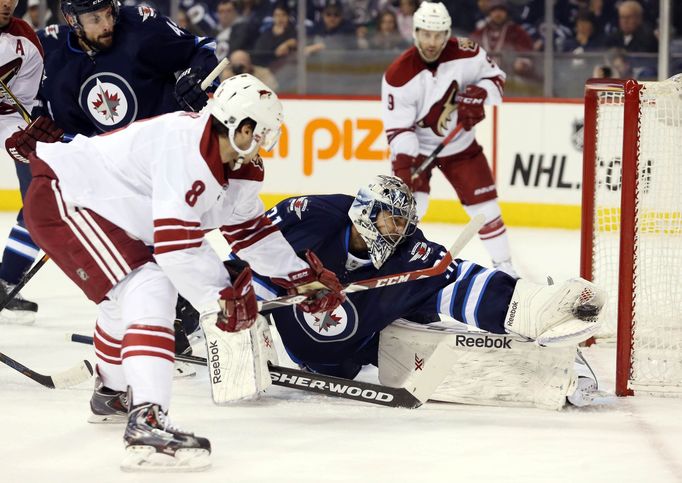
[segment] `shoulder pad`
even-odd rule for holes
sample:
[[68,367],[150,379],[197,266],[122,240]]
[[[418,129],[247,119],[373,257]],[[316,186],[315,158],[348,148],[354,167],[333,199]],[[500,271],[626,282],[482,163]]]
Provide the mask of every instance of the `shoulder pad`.
[[445,62],[465,58],[470,58],[476,56],[480,49],[478,44],[474,41],[468,38],[450,38],[441,55],[440,60],[441,62]]
[[142,21],[143,22],[147,20],[149,18],[156,18],[157,16],[157,11],[153,8],[146,5],[141,5],[135,8],[137,8],[137,14],[141,17]]
[[427,69],[426,65],[421,59],[416,47],[412,47],[399,56],[389,67],[386,72],[385,77],[388,84],[394,87],[401,87],[407,83],[423,70]]
[[38,35],[41,40],[46,39],[50,39],[59,40],[60,34],[63,31],[68,31],[68,27],[62,25],[62,26],[55,24],[47,26],[43,29],[38,31]]
[[237,179],[261,182],[264,180],[264,166],[262,157],[258,156],[247,164],[242,165],[237,171],[229,171],[227,174],[228,179]]
[[294,213],[300,219],[302,219],[303,213],[308,210],[309,205],[310,201],[306,195],[301,197],[291,198],[285,202],[286,208],[287,213]]

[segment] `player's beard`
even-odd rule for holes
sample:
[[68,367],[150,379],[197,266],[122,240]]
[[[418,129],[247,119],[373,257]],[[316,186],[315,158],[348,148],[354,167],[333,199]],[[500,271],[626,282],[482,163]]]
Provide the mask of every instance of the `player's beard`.
[[89,38],[86,38],[86,42],[96,51],[103,51],[108,49],[112,46],[113,42],[113,33],[108,33],[110,34],[102,35],[98,36],[97,39],[93,40]]

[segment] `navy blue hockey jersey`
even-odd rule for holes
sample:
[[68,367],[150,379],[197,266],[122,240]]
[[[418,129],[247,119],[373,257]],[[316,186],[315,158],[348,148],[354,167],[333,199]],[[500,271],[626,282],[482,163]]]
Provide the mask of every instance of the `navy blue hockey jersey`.
[[202,39],[188,33],[149,7],[122,7],[115,27],[113,45],[108,49],[90,56],[81,49],[74,34],[64,25],[51,25],[38,33],[45,52],[45,73],[39,94],[57,125],[69,134],[93,135],[123,127],[133,121],[175,111],[181,109],[174,96],[175,73],[190,67],[201,67],[207,74],[218,64],[214,54],[215,42],[211,39]]
[[[505,273],[457,259],[443,275],[349,294],[346,301],[334,311],[324,314],[306,314],[294,306],[277,309],[271,313],[287,350],[294,360],[320,372],[353,378],[363,364],[375,363],[379,331],[401,316],[417,322],[437,321],[437,314],[444,314],[471,325],[495,333],[504,333],[503,323],[516,281]],[[445,255],[446,248],[428,240],[419,229],[399,245],[393,254],[378,271],[368,260],[365,264],[349,256],[349,242],[352,224],[347,212],[355,198],[345,195],[319,195],[293,198],[281,202],[266,215],[278,226],[289,243],[301,255],[307,248],[316,253],[326,267],[334,272],[343,284],[370,278],[431,267]],[[255,276],[256,292],[262,299],[282,295],[282,291],[266,278]]]

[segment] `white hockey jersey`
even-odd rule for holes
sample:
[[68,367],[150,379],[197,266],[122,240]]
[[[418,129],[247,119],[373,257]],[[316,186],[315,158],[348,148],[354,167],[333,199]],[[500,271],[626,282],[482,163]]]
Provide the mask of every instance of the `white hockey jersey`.
[[[7,26],[0,30],[0,77],[26,109],[30,113],[36,102],[36,96],[41,80],[43,68],[43,52],[42,47],[33,29],[24,21],[12,16]],[[26,123],[11,100],[0,94],[0,142],[4,144],[4,140],[20,128],[26,127]],[[4,158],[11,159],[4,149],[0,149]]]
[[264,176],[262,160],[247,164],[232,172],[221,162],[217,134],[211,129],[210,114],[176,112],[145,120],[137,121],[120,130],[90,138],[79,135],[70,143],[37,144],[36,154],[56,172],[64,199],[68,203],[90,209],[154,248],[155,259],[181,294],[200,312],[217,308],[218,292],[230,284],[228,275],[218,256],[205,239],[204,233],[219,227],[233,250],[256,271],[270,276],[287,278],[287,274],[309,267],[295,253],[276,227],[265,217],[263,205],[258,196]]
[[[489,105],[501,104],[506,75],[477,43],[467,38],[451,38],[447,43],[436,64],[426,64],[415,47],[410,48],[390,65],[382,79],[382,117],[392,155],[400,153],[415,156],[419,154],[429,155],[457,124],[457,105],[455,101],[455,94],[470,85],[475,85],[485,89],[488,93],[485,103]],[[461,131],[443,150],[439,156],[448,156],[463,151],[473,142],[475,135],[474,128],[470,131]]]

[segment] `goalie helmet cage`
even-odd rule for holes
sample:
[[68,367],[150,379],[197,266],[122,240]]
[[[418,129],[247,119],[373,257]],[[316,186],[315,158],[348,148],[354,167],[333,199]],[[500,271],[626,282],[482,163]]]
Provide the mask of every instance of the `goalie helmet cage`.
[[596,339],[617,339],[616,392],[619,396],[632,395],[634,391],[662,395],[682,394],[682,86],[682,79],[676,77],[662,82],[639,82],[632,80],[590,79],[586,84],[584,131],[581,251],[581,276],[602,286],[610,293],[603,315],[603,328]]

